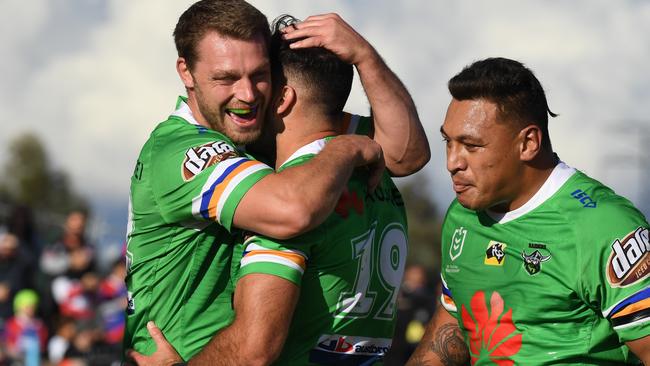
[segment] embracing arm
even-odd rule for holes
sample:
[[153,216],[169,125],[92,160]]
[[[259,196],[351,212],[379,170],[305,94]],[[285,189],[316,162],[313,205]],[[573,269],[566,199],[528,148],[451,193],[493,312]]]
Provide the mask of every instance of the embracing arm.
[[287,39],[302,39],[291,44],[293,48],[314,47],[324,47],[338,55],[341,59],[356,66],[363,86],[371,106],[374,122],[374,139],[382,146],[389,171],[396,176],[404,176],[414,173],[423,167],[430,158],[429,144],[414,103],[405,86],[386,64],[372,46],[337,14],[323,14],[309,17],[294,27],[283,28]]
[[650,335],[641,338],[633,341],[626,342],[626,344],[635,355],[642,361],[644,365],[650,365]]
[[[186,363],[190,366],[205,366],[268,365],[278,357],[284,344],[299,295],[299,288],[294,283],[276,276],[264,274],[247,274],[239,280],[235,294],[235,319],[232,324],[215,335],[211,340],[200,352]],[[183,361],[158,327],[148,321],[147,328],[156,345],[156,351],[151,355],[147,356],[132,350],[127,352],[129,359],[138,366],[170,366]]]
[[435,313],[428,326],[424,335],[415,351],[409,360],[407,366],[451,366],[470,365],[469,351],[459,328],[457,320],[449,314],[443,306],[439,305]]
[[223,366],[238,365],[268,365],[278,357],[284,344],[299,294],[299,288],[293,283],[277,276],[264,274],[247,274],[238,281],[235,297],[235,320],[231,325],[219,333],[204,347],[202,351],[189,361],[188,366],[207,365]]
[[320,153],[303,165],[286,169],[278,173],[266,176],[252,187],[244,196],[237,207],[233,222],[234,226],[278,239],[286,239],[307,231],[322,223],[333,210],[355,167],[370,164],[372,170],[369,186],[374,188],[380,180],[384,165],[381,147],[366,136],[350,135],[341,135],[330,141]]

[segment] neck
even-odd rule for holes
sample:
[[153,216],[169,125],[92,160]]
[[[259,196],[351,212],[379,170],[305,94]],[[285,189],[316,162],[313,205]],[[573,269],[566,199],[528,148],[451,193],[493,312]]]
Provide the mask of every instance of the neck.
[[295,152],[302,147],[314,141],[330,136],[339,135],[337,127],[340,124],[342,117],[331,118],[320,114],[306,113],[300,113],[294,109],[290,114],[282,118],[281,122],[284,126],[283,132],[276,134],[276,169],[282,164]]
[[207,128],[212,129],[210,125],[201,113],[194,91],[186,88],[188,97],[186,102],[191,111],[194,118],[199,124]]
[[514,199],[503,203],[490,207],[491,211],[502,213],[510,212],[519,208],[528,202],[540,189],[547,180],[555,167],[558,164],[559,160],[553,152],[548,154],[542,154],[524,166],[517,185],[518,191],[513,193]]

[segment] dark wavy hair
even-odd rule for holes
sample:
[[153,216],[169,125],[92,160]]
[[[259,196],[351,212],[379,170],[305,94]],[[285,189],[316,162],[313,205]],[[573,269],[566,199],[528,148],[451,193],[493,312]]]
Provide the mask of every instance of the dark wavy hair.
[[353,66],[339,59],[335,54],[324,48],[319,47],[296,49],[290,48],[290,41],[283,39],[281,30],[285,27],[289,27],[299,22],[294,16],[284,14],[275,19],[272,23],[272,33],[270,50],[273,84],[276,88],[286,84],[287,78],[295,78],[308,89],[310,95],[304,96],[311,99],[307,101],[310,105],[318,107],[328,116],[334,116],[341,113],[349,96],[353,79]]
[[497,105],[498,109],[497,117],[500,122],[513,123],[520,127],[532,124],[539,126],[543,134],[542,146],[547,149],[552,149],[548,129],[548,114],[552,117],[558,116],[549,109],[545,93],[540,83],[531,70],[518,61],[505,58],[488,58],[476,62],[466,67],[449,81],[448,88],[453,98],[460,101],[464,100],[485,99]]

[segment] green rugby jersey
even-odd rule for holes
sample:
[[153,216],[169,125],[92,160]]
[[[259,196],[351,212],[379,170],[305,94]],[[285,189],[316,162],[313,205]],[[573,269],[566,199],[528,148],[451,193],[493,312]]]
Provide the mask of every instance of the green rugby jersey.
[[247,191],[264,176],[273,172],[271,168],[240,153],[226,136],[197,124],[184,100],[179,98],[176,111],[153,131],[141,151],[131,181],[130,211],[127,238],[127,273],[128,303],[124,346],[145,354],[154,353],[155,346],[146,329],[146,322],[153,319],[174,347],[184,359],[188,359],[202,348],[218,330],[230,323],[233,317],[231,302],[234,285],[231,279],[233,236],[229,233],[236,206]]
[[539,365],[582,364],[597,365],[636,364],[638,361],[623,343],[650,335],[650,244],[647,220],[631,203],[600,183],[560,162],[534,197],[521,208],[505,214],[471,211],[454,201],[449,209],[443,226],[442,249],[443,306],[457,319],[469,345],[473,365]]
[[[401,195],[386,172],[375,193],[367,193],[367,176],[356,172],[351,179],[335,210],[322,225],[306,234],[286,241],[278,241],[256,235],[246,240],[239,276],[255,273],[272,274],[293,282],[302,288],[284,348],[276,364],[281,365],[333,364],[342,365],[353,365],[380,360],[390,347],[394,329],[396,302],[407,256],[407,223]],[[325,145],[325,140],[317,140],[294,153],[280,169],[301,164],[312,158]]]

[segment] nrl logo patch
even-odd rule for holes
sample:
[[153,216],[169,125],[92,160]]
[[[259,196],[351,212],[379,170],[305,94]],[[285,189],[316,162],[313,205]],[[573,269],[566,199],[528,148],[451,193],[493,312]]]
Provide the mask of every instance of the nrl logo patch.
[[634,231],[630,233],[621,240],[617,239],[611,244],[612,252],[609,257],[606,270],[608,280],[612,287],[626,287],[639,281],[650,275],[650,234],[648,228],[639,227]]
[[238,156],[233,147],[223,141],[217,141],[215,142],[210,142],[200,146],[188,149],[181,167],[181,174],[184,181],[189,181],[191,180],[205,169],[217,163],[232,157]]
[[497,266],[503,266],[505,258],[505,251],[507,244],[494,241],[490,241],[488,247],[486,251],[486,255],[484,260],[484,264],[488,265]]
[[461,227],[454,231],[451,241],[450,249],[449,253],[452,261],[459,257],[462,252],[463,247],[465,239],[467,234],[467,230]]
[[522,257],[524,261],[523,265],[529,275],[534,275],[540,272],[541,268],[541,263],[547,261],[551,259],[550,255],[546,256],[541,254],[540,250],[536,250],[530,254],[526,254],[526,252],[522,250]]

